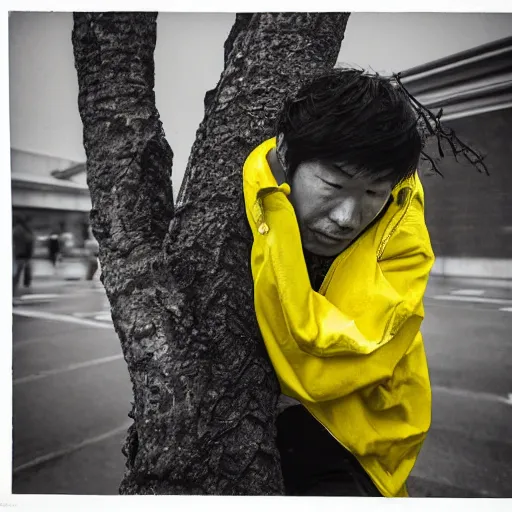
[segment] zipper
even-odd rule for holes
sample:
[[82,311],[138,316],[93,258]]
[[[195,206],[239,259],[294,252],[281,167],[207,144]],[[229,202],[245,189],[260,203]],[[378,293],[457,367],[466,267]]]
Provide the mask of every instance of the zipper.
[[[395,232],[406,213],[413,197],[413,190],[409,185],[398,190],[397,199],[398,210],[393,215],[386,229],[387,230],[391,224],[393,226],[388,233],[385,232],[379,246],[377,253],[377,260],[381,258],[387,244],[387,243]],[[401,216],[396,220],[399,215]]]

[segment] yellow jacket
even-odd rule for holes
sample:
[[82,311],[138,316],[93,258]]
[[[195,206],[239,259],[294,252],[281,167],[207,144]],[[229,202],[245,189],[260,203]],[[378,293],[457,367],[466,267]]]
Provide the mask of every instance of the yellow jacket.
[[318,293],[311,288],[294,209],[286,196],[291,192],[288,184],[277,185],[265,156],[277,144],[274,138],[264,142],[251,153],[244,164],[243,181],[246,212],[254,237],[251,260],[257,321],[283,393],[299,400],[309,411],[338,441],[356,457],[384,496],[407,496],[405,482],[414,465],[431,421],[431,393],[426,357],[419,327],[425,314],[422,301],[434,257],[424,218],[424,198],[421,183],[416,175],[396,186],[392,193],[393,201],[381,219],[365,232],[333,262]]

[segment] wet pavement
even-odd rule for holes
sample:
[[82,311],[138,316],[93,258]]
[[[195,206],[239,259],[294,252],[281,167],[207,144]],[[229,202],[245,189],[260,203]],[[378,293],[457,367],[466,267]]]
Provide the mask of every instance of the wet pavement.
[[[121,447],[129,421],[127,414],[130,408],[131,386],[119,342],[111,324],[108,301],[99,282],[71,281],[64,276],[51,276],[44,280],[36,280],[30,292],[20,289],[13,306],[13,422],[14,426],[13,493],[116,494],[124,469]],[[447,281],[432,278],[425,301],[426,319],[422,328],[429,360],[433,394],[433,421],[431,430],[409,482],[410,494],[416,496],[471,497],[512,497],[512,346],[512,289],[461,280]]]

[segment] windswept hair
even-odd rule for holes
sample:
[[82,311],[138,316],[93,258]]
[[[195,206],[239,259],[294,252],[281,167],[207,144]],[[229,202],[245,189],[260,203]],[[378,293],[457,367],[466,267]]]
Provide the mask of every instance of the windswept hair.
[[277,120],[277,133],[284,135],[284,156],[289,177],[291,177],[300,163],[313,160],[336,161],[354,166],[360,175],[371,176],[379,180],[391,181],[395,184],[414,174],[418,167],[420,157],[429,161],[434,171],[440,173],[434,159],[424,152],[425,141],[431,136],[437,136],[440,156],[444,156],[440,145],[443,139],[449,143],[455,157],[461,153],[475,165],[483,165],[481,156],[460,141],[451,130],[445,128],[439,121],[442,111],[436,116],[417,101],[403,86],[398,75],[387,77],[352,68],[335,68],[303,85],[295,95],[286,99]]

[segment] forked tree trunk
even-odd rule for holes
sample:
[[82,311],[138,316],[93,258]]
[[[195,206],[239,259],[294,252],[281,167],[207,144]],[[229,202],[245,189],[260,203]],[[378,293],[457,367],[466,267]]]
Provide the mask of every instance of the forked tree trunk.
[[205,118],[199,127],[177,203],[173,208],[170,179],[172,158],[155,105],[153,52],[156,40],[156,13],[74,13],[73,43],[79,86],[79,106],[84,128],[84,144],[87,156],[87,177],[92,199],[91,223],[99,242],[102,277],[133,386],[134,400],[130,415],[134,420],[125,444],[126,472],[120,489],[123,494],[283,494],[283,485],[275,439],[275,405],[280,391],[255,321],[249,260],[252,238],[244,213],[241,172],[244,159],[257,144],[273,134],[274,119],[284,97],[296,88],[299,81],[335,65],[349,14],[239,14],[225,45],[225,67],[217,87],[205,95]]

